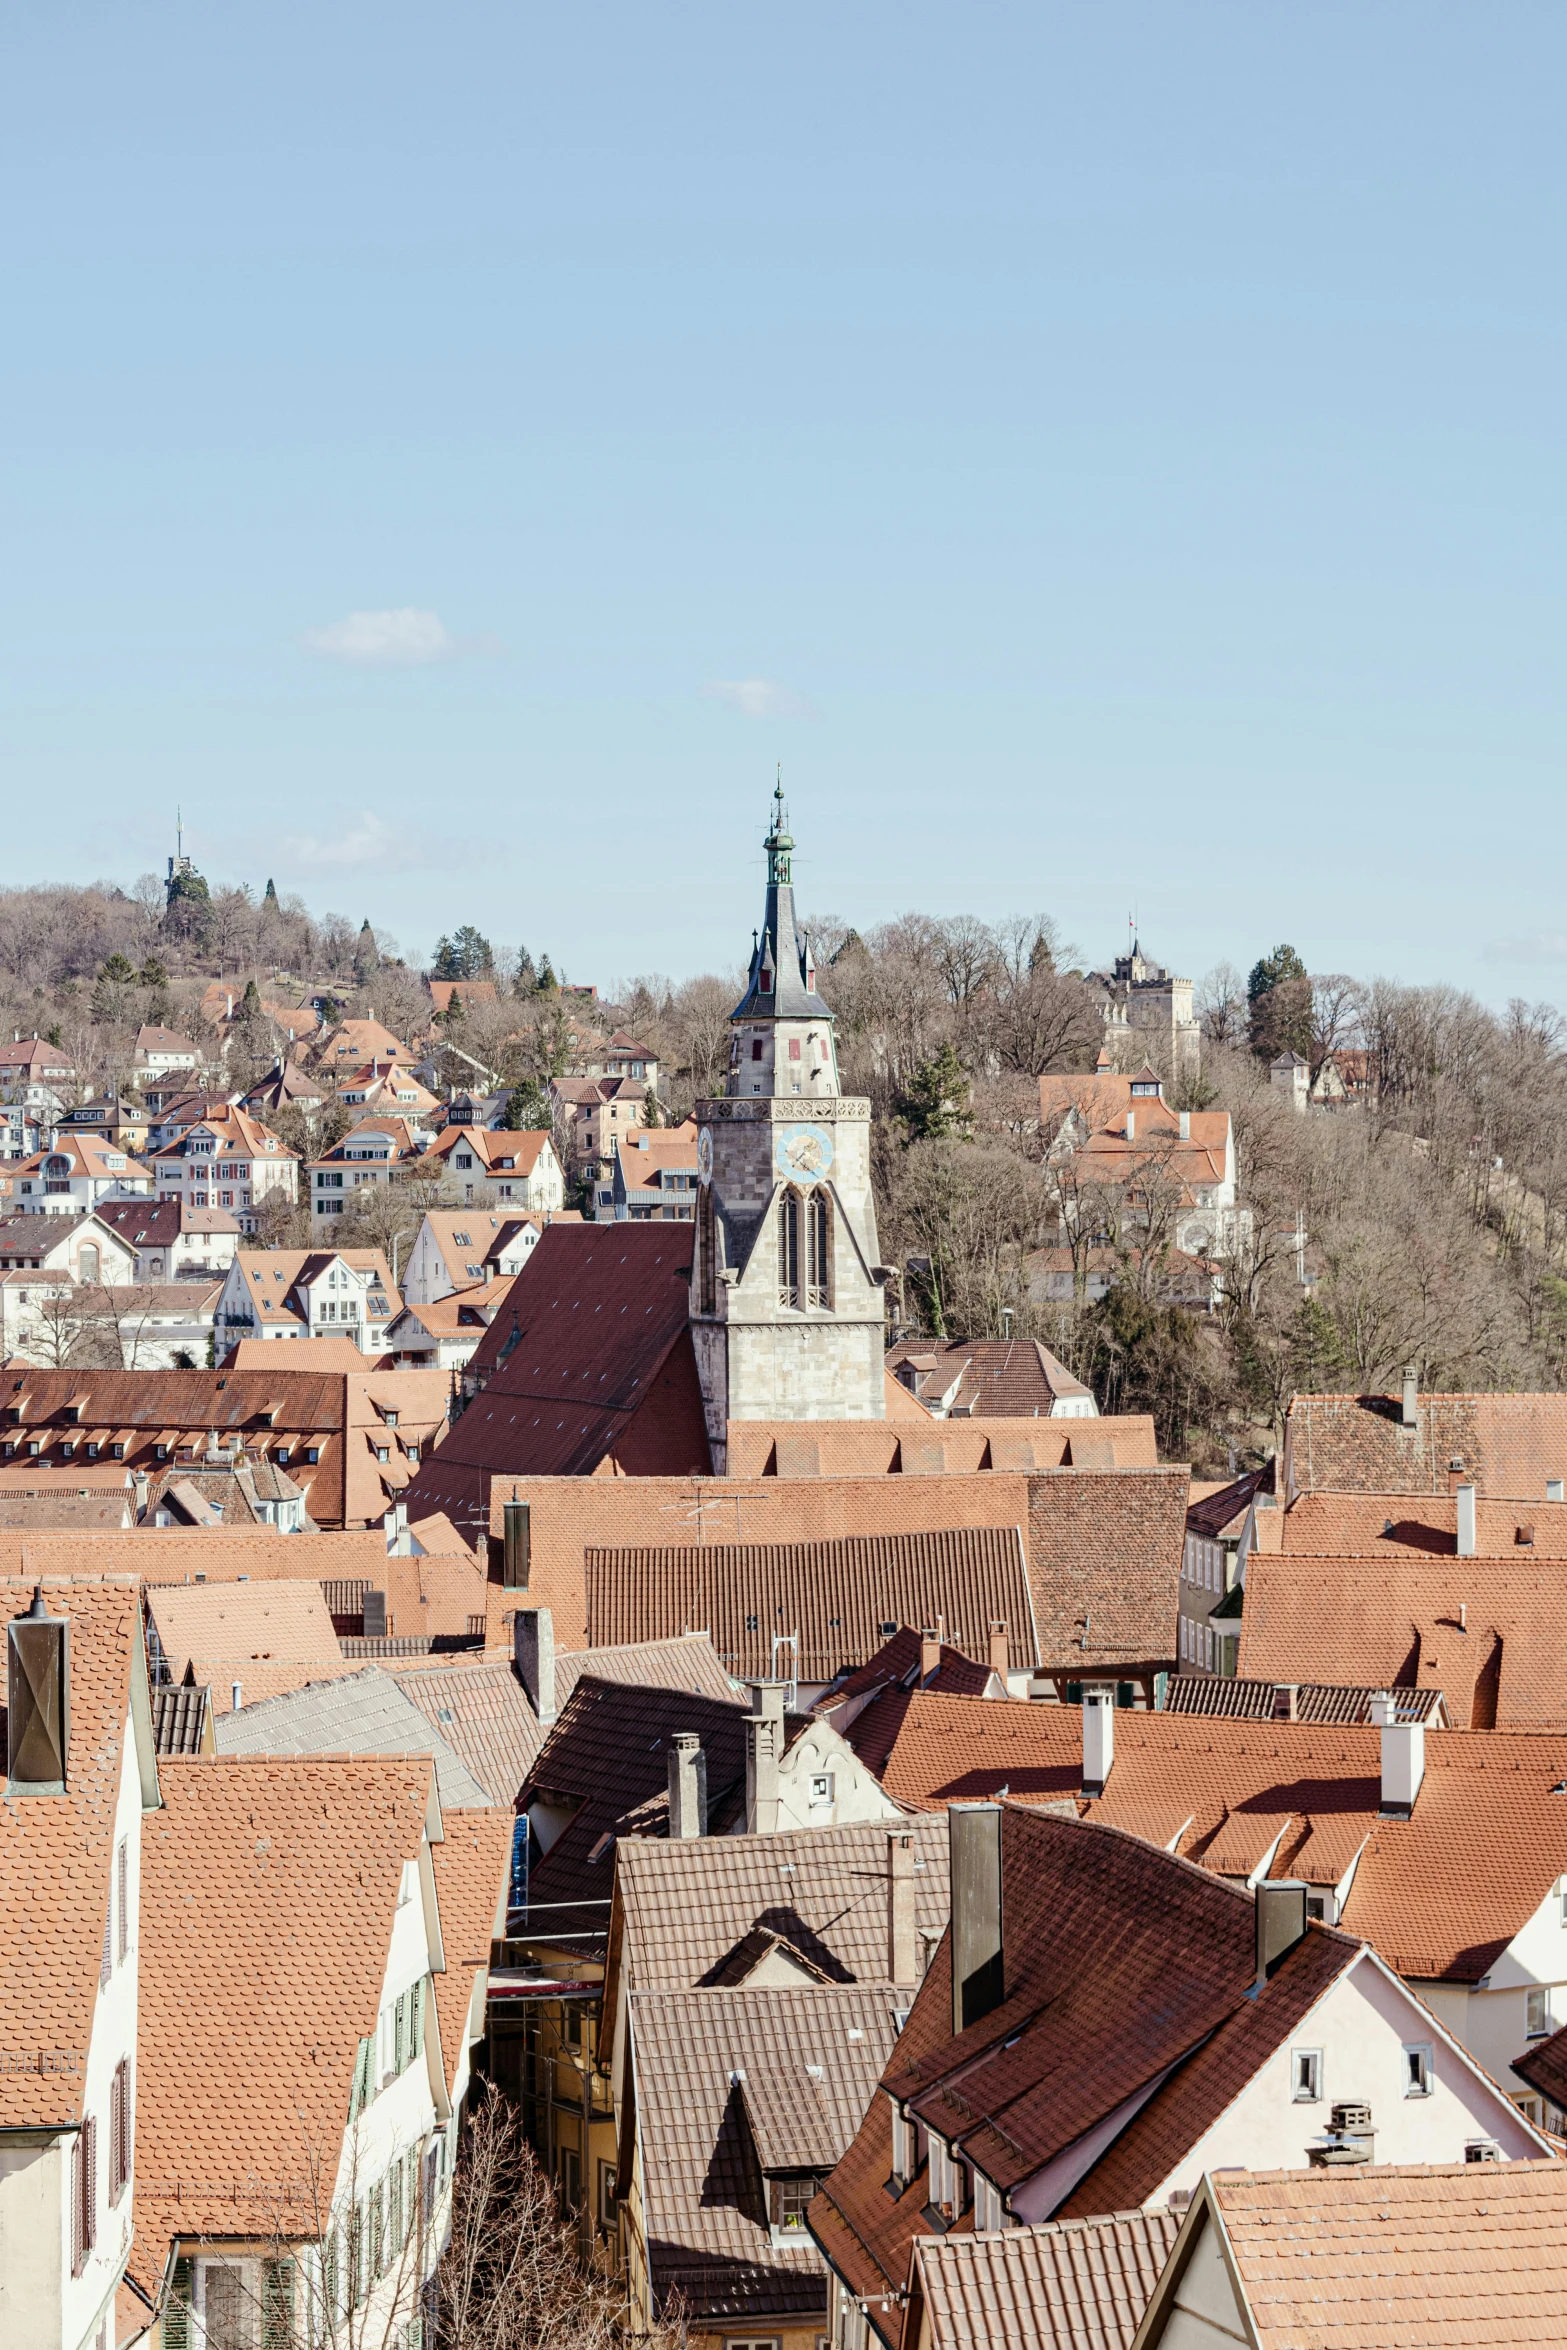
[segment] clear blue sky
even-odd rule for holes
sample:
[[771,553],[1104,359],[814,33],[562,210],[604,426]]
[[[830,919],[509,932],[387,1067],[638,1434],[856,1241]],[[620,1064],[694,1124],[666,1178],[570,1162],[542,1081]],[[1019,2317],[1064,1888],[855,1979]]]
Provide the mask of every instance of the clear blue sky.
[[4,879],[124,877],[162,865],[179,800],[201,868],[386,922],[412,950],[466,918],[596,980],[733,961],[751,926],[773,762],[784,760],[808,905],[867,923],[911,906],[991,915],[1047,907],[1095,960],[1115,949],[1135,900],[1146,948],[1194,975],[1289,937],[1311,964],[1567,998],[1560,826],[1564,751],[1564,13],[1559,6],[893,5],[516,7],[13,0],[0,27],[0,233],[4,246]]

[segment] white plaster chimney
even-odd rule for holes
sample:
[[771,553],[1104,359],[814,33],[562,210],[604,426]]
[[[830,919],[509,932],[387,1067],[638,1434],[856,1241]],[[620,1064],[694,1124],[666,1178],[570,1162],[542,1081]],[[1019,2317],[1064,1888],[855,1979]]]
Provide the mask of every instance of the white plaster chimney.
[[907,1823],[888,1828],[888,1980],[897,1987],[914,1987],[919,1980],[916,1920],[913,1832]]
[[669,1819],[668,1835],[672,1841],[701,1837],[707,1834],[707,1804],[706,1761],[699,1737],[693,1733],[679,1733],[672,1739],[668,1765]]
[[1102,1795],[1113,1767],[1114,1751],[1114,1701],[1112,1692],[1085,1689],[1082,1706],[1083,1760],[1082,1794],[1095,1797]]
[[746,1719],[747,1792],[746,1805],[746,1833],[751,1834],[775,1833],[779,1823],[779,1770],[784,1738],[784,1697],[787,1684],[776,1680],[759,1680],[749,1683],[753,1709]]
[[1395,1700],[1391,1692],[1375,1692],[1370,1699],[1370,1722],[1379,1728],[1381,1748],[1381,1784],[1380,1817],[1410,1818],[1423,1780],[1425,1765],[1423,1723],[1396,1721]]
[[1414,1364],[1407,1364],[1404,1369],[1402,1378],[1401,1425],[1406,1429],[1414,1429],[1418,1424],[1417,1400],[1418,1394],[1418,1367]]
[[1476,1489],[1473,1483],[1459,1484],[1456,1490],[1456,1554],[1463,1557],[1474,1557],[1477,1553]]

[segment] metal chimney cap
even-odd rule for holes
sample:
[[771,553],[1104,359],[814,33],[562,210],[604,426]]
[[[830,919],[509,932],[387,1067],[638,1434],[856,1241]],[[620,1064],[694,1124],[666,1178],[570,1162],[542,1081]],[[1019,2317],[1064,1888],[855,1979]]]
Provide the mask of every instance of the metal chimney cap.
[[50,1617],[44,1601],[42,1582],[35,1585],[31,1602],[22,1619],[27,1621],[58,1620]]

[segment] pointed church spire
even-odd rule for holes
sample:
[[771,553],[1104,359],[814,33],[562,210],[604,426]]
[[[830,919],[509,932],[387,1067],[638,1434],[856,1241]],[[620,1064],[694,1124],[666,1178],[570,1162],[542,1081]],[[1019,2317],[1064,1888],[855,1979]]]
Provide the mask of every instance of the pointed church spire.
[[789,829],[780,768],[772,797],[771,825],[763,843],[767,859],[767,882],[763,924],[759,934],[754,932],[746,992],[732,1017],[831,1017],[816,991],[816,970],[808,939],[795,917],[792,883],[792,854],[795,844]]

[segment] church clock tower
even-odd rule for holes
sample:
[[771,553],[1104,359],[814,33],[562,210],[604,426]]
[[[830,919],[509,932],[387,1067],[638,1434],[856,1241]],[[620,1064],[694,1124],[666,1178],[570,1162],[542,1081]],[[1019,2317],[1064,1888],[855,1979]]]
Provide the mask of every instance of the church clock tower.
[[728,1421],[883,1418],[885,1305],[870,1176],[870,1102],[839,1092],[833,1016],[820,996],[810,941],[795,920],[791,865],[793,850],[780,783],[774,799],[763,929],[754,940],[746,991],[731,1017],[730,1067],[724,1096],[697,1102],[699,1184],[691,1297],[691,1329],[715,1468],[725,1473]]

